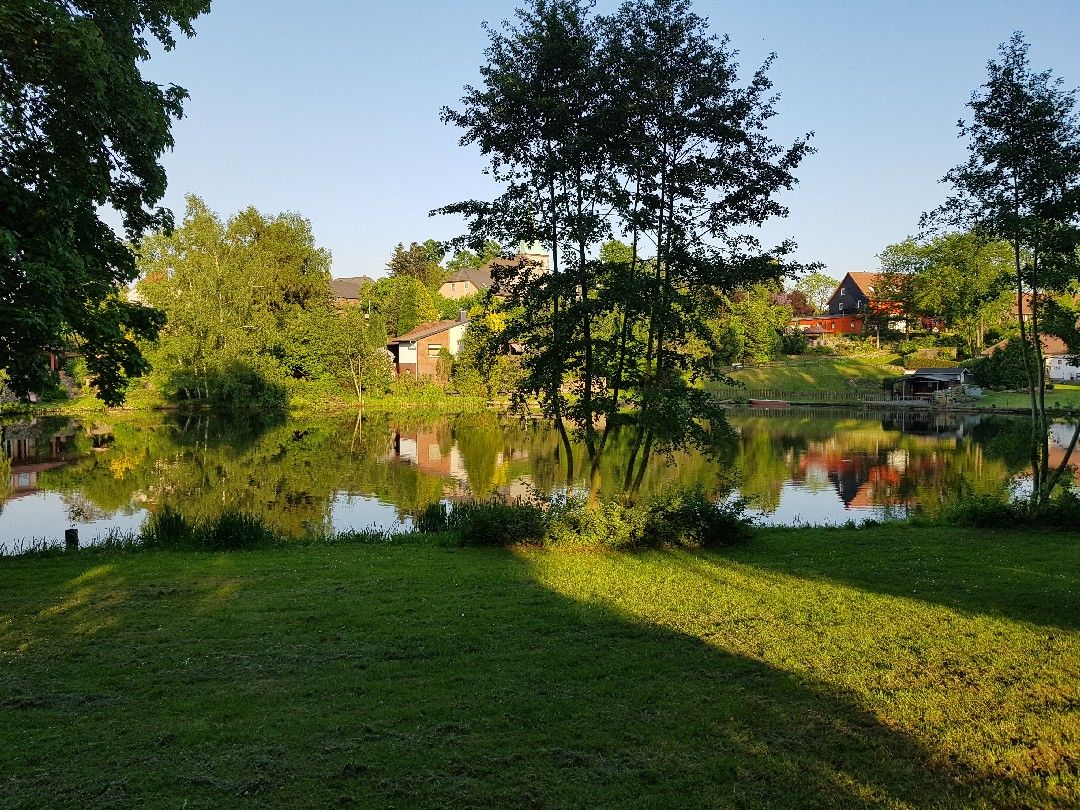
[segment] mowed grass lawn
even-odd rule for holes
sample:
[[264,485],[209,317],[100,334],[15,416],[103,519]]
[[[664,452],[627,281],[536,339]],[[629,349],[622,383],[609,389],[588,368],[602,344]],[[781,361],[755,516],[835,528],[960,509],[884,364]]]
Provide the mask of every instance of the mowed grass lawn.
[[806,356],[739,369],[729,373],[730,377],[741,382],[749,389],[771,389],[790,392],[879,390],[883,379],[901,375],[904,371],[902,367],[890,364],[897,356],[883,353],[879,356],[863,357],[820,357]]
[[0,559],[0,805],[5,807],[188,806],[489,806],[1061,807],[1080,804],[1080,557],[1075,536],[1034,532],[885,528],[764,531],[748,546],[723,552],[569,553],[448,548],[425,545],[311,546],[238,553],[81,553],[64,557]]
[[[1048,408],[1067,410],[1075,410],[1080,409],[1080,385],[1059,383],[1054,385],[1053,389],[1046,392],[1046,403]],[[1030,409],[1030,395],[1026,392],[999,392],[989,391],[976,403],[981,407],[989,407],[1019,409]]]

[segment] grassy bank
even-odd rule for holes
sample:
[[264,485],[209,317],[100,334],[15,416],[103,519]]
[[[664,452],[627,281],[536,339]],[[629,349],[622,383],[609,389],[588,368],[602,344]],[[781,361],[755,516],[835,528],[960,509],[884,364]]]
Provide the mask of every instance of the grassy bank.
[[1077,769],[1080,687],[1080,592],[1075,541],[1062,534],[883,527],[861,530],[765,530],[751,545],[710,553],[581,554],[405,545],[304,546],[225,554],[186,552],[95,553],[0,560],[0,805],[80,805],[513,805],[1062,806],[1080,801]]
[[733,370],[729,376],[751,389],[770,389],[795,392],[836,391],[850,392],[856,390],[880,391],[882,379],[903,374],[902,367],[890,364],[896,358],[894,354],[883,354],[865,357],[806,356]]
[[[988,391],[977,402],[978,407],[983,408],[1014,409],[1023,411],[1030,409],[1030,394],[1026,392],[1010,392]],[[1056,384],[1052,390],[1046,392],[1046,403],[1048,408],[1061,411],[1080,410],[1080,385]]]

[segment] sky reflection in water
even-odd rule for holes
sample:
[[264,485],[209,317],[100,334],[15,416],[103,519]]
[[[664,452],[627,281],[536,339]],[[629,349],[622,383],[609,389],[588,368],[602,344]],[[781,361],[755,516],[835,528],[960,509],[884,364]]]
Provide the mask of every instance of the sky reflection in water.
[[[0,424],[0,547],[10,551],[28,538],[60,539],[65,528],[77,526],[85,543],[113,531],[136,531],[151,511],[168,504],[192,519],[207,519],[227,509],[249,512],[288,534],[373,527],[388,530],[411,525],[412,518],[429,503],[492,496],[549,498],[567,490],[566,458],[555,433],[548,425],[476,414],[429,420],[376,416],[292,420],[270,425],[212,417],[186,417],[126,414],[89,420],[46,417]],[[1024,481],[1028,427],[1024,419],[997,416],[897,413],[783,411],[767,413],[746,410],[730,412],[731,436],[716,447],[711,457],[691,450],[653,456],[642,480],[643,495],[674,486],[700,486],[720,498],[735,480],[763,524],[830,524],[904,516],[914,505],[933,513],[954,500],[975,494],[1004,499]],[[637,433],[629,424],[616,430],[600,465],[600,498],[619,498]],[[571,490],[583,492],[589,480],[584,448],[576,448]],[[1056,445],[1067,444],[1072,426],[1055,426]]]

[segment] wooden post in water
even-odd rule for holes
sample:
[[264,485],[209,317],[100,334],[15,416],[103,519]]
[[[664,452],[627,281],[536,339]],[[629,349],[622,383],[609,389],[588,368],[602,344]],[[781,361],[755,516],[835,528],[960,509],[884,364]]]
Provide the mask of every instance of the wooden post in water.
[[79,547],[79,543],[78,528],[70,528],[65,530],[65,547],[67,551],[76,551]]

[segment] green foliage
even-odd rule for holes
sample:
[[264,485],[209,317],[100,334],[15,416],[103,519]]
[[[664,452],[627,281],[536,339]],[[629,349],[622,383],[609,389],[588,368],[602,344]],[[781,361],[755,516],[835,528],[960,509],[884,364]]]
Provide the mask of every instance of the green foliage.
[[417,531],[431,534],[453,532],[463,545],[541,545],[559,548],[624,550],[637,548],[718,547],[750,539],[753,524],[745,514],[745,502],[717,503],[698,488],[676,489],[659,494],[642,504],[627,504],[617,501],[589,502],[576,496],[563,496],[545,505],[521,501],[510,503],[498,498],[457,503],[448,509],[442,502],[428,506],[417,520]]
[[[696,388],[697,379],[714,371],[718,293],[777,278],[795,267],[784,263],[795,248],[789,241],[768,249],[747,233],[768,219],[787,214],[775,197],[795,183],[793,172],[810,149],[805,137],[784,148],[771,140],[764,129],[776,106],[765,64],[742,85],[728,40],[715,37],[687,3],[628,0],[610,15],[597,15],[587,0],[533,0],[503,27],[491,26],[480,86],[466,88],[460,110],[444,109],[443,119],[464,129],[462,144],[478,146],[503,192],[494,201],[467,201],[438,210],[467,217],[471,244],[493,236],[504,244],[539,243],[551,256],[551,273],[502,267],[498,281],[509,308],[520,315],[508,321],[508,341],[525,345],[521,394],[535,394],[558,426],[569,452],[569,427],[576,428],[594,465],[609,441],[614,418],[628,406],[637,410],[645,430],[640,459],[646,462],[653,447],[694,441],[706,433],[713,403]],[[766,327],[745,336],[732,327],[730,354],[774,354],[780,337]]]
[[433,291],[438,289],[446,275],[446,271],[440,264],[445,253],[443,246],[434,240],[427,240],[422,244],[412,242],[407,249],[400,242],[395,248],[394,253],[387,266],[392,277],[414,279]]
[[361,292],[362,302],[371,304],[373,311],[382,317],[389,335],[394,336],[405,334],[420,324],[439,320],[441,298],[420,280],[410,275],[394,275],[377,280],[374,285],[367,285]]
[[281,538],[264,524],[259,518],[242,512],[226,511],[204,521],[187,521],[180,512],[166,506],[151,517],[140,536],[144,547],[185,550],[232,551],[266,547],[280,542]]
[[809,339],[803,330],[793,329],[784,329],[780,334],[780,350],[782,354],[789,355],[798,355],[806,353],[810,349]]
[[544,511],[539,506],[525,502],[509,503],[497,498],[488,500],[459,502],[453,505],[447,517],[446,528],[457,535],[462,545],[487,545],[508,546],[539,543],[544,538],[545,524]]
[[458,250],[446,264],[446,269],[448,273],[471,268],[478,269],[484,267],[492,260],[500,257],[502,247],[496,242],[487,238],[478,252],[467,249]]
[[145,239],[140,248],[140,296],[168,315],[157,344],[147,352],[154,365],[154,379],[167,396],[181,401],[235,404],[277,401],[291,382],[327,377],[325,363],[326,327],[330,311],[330,253],[315,246],[309,221],[290,213],[267,217],[250,207],[223,222],[196,197],[189,195],[187,212],[182,225],[170,234],[159,233]]
[[784,352],[783,335],[792,316],[791,307],[774,303],[775,285],[757,284],[740,291],[724,300],[725,311],[721,319],[718,358],[728,364],[735,362],[766,362],[780,357]]
[[[137,276],[130,246],[149,230],[169,227],[172,215],[155,205],[165,193],[166,177],[159,158],[172,145],[171,122],[181,116],[185,90],[143,79],[138,66],[150,58],[154,39],[167,51],[175,46],[175,33],[193,36],[192,20],[209,9],[209,0],[121,0],[103,5],[42,0],[6,0],[0,7],[0,290],[0,368],[7,372],[9,386],[18,394],[44,390],[53,379],[43,349],[61,350],[74,341],[87,359],[93,384],[106,403],[119,404],[128,380],[148,370],[137,341],[152,338],[161,323],[160,313],[125,299],[121,290]],[[118,213],[123,226],[123,237],[99,218],[104,208]]]
[[165,505],[157,511],[153,513],[143,528],[141,535],[144,545],[151,548],[164,548],[181,549],[190,548],[195,545],[195,527],[184,518],[182,514],[169,505]]
[[250,549],[272,545],[280,540],[258,517],[242,513],[224,512],[214,519],[196,529],[195,540],[197,547],[209,551],[228,551]]
[[839,283],[836,279],[821,272],[815,270],[799,278],[794,285],[794,289],[804,294],[808,303],[814,308],[817,313],[822,313],[826,311],[829,300]]
[[[1065,471],[1051,465],[1050,426],[1045,395],[1046,369],[1042,355],[1045,307],[1053,294],[1073,291],[1080,280],[1080,124],[1076,91],[1067,91],[1050,70],[1033,71],[1029,57],[1030,47],[1019,31],[999,48],[999,58],[987,64],[988,79],[967,104],[973,114],[970,122],[960,121],[960,134],[969,140],[968,159],[948,172],[944,179],[952,185],[954,194],[927,220],[973,231],[984,239],[1008,242],[1012,255],[1010,286],[1022,304],[1024,292],[1030,295],[1034,310],[1018,320],[1026,381],[1035,428],[1032,435],[1033,482],[1031,500],[1033,508],[1050,498]],[[1068,328],[1070,343],[1080,344],[1076,323],[1056,323],[1055,328]]]
[[753,522],[745,515],[746,501],[738,500],[721,503],[707,496],[699,486],[688,490],[671,491],[655,495],[648,504],[641,532],[641,544],[647,547],[683,547],[698,548],[721,547],[749,540],[752,535]]
[[590,504],[579,498],[568,497],[555,502],[548,510],[545,544],[562,549],[591,549],[626,550],[638,547],[641,543],[645,512],[617,501],[609,501]]
[[961,337],[972,355],[983,345],[988,328],[999,327],[1008,320],[1010,297],[1008,290],[1012,263],[1012,252],[1008,242],[990,241],[973,232],[960,232],[937,236],[922,242],[911,239],[887,247],[880,256],[883,278],[881,285],[884,296],[900,303],[906,315],[937,318]]
[[1022,345],[1019,338],[1014,338],[985,356],[966,363],[971,371],[971,379],[977,385],[988,388],[1019,390],[1027,389],[1028,377],[1025,371]]
[[1015,528],[1022,529],[1045,528],[1073,530],[1080,524],[1080,499],[1075,492],[1066,490],[1036,507],[1022,501],[1006,501],[989,494],[973,494],[958,500],[943,512],[938,519],[939,525],[950,526],[967,526],[986,529],[995,528]]
[[908,369],[930,368],[954,368],[960,365],[956,360],[934,354],[922,354],[916,353],[905,358],[904,367]]

